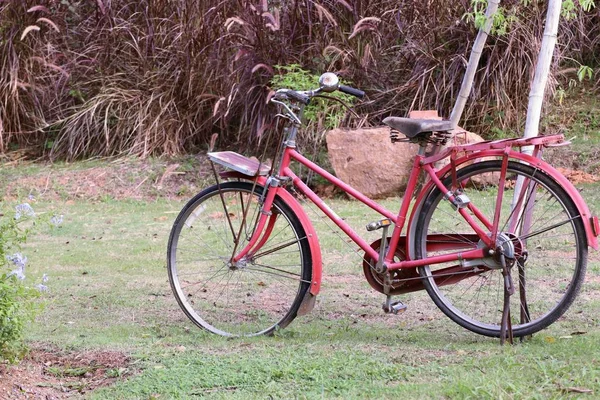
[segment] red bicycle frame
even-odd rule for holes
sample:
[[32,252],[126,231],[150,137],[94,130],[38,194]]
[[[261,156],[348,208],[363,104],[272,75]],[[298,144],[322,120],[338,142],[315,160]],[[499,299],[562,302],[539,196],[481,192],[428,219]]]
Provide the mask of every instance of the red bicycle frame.
[[[456,169],[486,157],[491,157],[502,160],[502,170],[505,175],[508,160],[524,162],[553,177],[572,197],[578,209],[584,224],[588,245],[598,249],[597,237],[600,230],[597,216],[592,215],[578,192],[568,180],[552,167],[537,157],[540,146],[559,145],[564,139],[562,135],[524,139],[511,139],[483,142],[462,146],[450,147],[441,153],[428,157],[423,156],[424,148],[415,157],[405,193],[398,214],[393,213],[334,176],[300,154],[294,146],[286,145],[283,151],[277,174],[266,178],[257,172],[252,178],[265,187],[261,213],[248,244],[232,258],[235,263],[244,257],[255,255],[268,238],[277,217],[270,212],[275,196],[281,196],[292,208],[299,218],[308,237],[313,257],[313,275],[311,289],[313,295],[318,294],[321,282],[321,256],[316,233],[303,209],[282,185],[292,182],[296,189],[309,199],[375,262],[379,261],[380,255],[341,218],[289,168],[290,162],[296,161],[310,169],[392,222],[394,227],[383,262],[388,270],[397,270],[454,261],[479,259],[488,256],[486,249],[494,248],[498,229],[502,190],[499,190],[494,218],[490,222],[472,203],[456,210],[475,231],[466,237],[473,246],[466,245],[458,246],[459,240],[450,243],[428,238],[427,250],[462,250],[415,260],[414,247],[415,227],[412,220],[418,214],[427,194],[435,187],[445,194],[448,201],[454,202],[454,194],[441,181],[452,175],[453,188],[456,187]],[[407,221],[410,205],[421,169],[425,171],[429,179],[416,197],[416,201]],[[403,243],[407,259],[397,262],[392,261],[399,243]],[[434,163],[446,157],[450,157],[451,163],[438,171],[433,167]],[[533,156],[512,149],[535,145]],[[249,178],[247,174],[232,173],[225,176]],[[401,234],[407,222],[407,240],[401,240]],[[522,193],[515,203],[519,207],[524,198]],[[475,248],[479,241],[487,245]],[[509,230],[517,229],[512,221]],[[465,235],[459,235],[464,241]]]

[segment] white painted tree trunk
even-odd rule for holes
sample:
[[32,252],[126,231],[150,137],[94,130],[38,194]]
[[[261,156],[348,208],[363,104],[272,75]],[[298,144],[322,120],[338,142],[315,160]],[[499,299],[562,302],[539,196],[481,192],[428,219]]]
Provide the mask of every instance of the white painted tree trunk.
[[479,31],[470,54],[469,60],[467,65],[467,69],[463,78],[460,91],[456,102],[451,113],[450,120],[454,128],[456,128],[464,110],[465,105],[471,91],[474,78],[482,52],[493,23],[494,16],[499,6],[500,0],[488,0],[488,6],[486,10],[486,21],[483,26]]
[[[557,35],[562,3],[562,0],[549,0],[548,8],[544,33],[540,51],[538,58],[533,82],[530,91],[525,130],[523,136],[526,138],[534,137],[538,135],[543,102],[554,51],[557,39]],[[518,201],[521,191],[525,189],[523,186],[524,182],[524,178],[520,177],[516,181],[511,209],[514,209]],[[522,149],[522,153],[532,154],[533,150],[533,146],[527,146]],[[518,221],[522,220],[521,216],[525,210],[521,209],[514,213]],[[521,232],[524,234],[528,233],[529,226],[521,226]],[[535,201],[534,193],[530,201]]]
[[557,39],[557,35],[562,3],[562,0],[549,0],[546,22],[542,43],[538,59],[534,77],[530,92],[525,130],[523,136],[526,138],[537,136],[539,132],[539,126],[543,102],[554,51]]

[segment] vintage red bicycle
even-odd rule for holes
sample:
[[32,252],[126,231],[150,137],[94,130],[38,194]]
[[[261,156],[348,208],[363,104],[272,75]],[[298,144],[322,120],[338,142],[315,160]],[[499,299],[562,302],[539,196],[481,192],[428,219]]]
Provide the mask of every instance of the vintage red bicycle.
[[[303,110],[313,97],[338,90],[361,98],[364,92],[340,84],[336,74],[322,74],[319,88],[311,91],[278,90],[271,100],[280,107],[278,116],[286,120],[280,153],[270,167],[231,151],[207,153],[212,162],[225,167],[215,185],[205,189],[187,203],[175,221],[168,244],[168,273],[173,292],[184,313],[198,326],[220,335],[243,336],[269,334],[288,325],[296,316],[309,313],[321,288],[322,260],[318,236],[299,199],[312,202],[364,251],[363,271],[370,285],[385,296],[384,312],[397,313],[405,307],[393,297],[424,288],[435,303],[451,320],[478,334],[501,338],[530,335],[554,323],[572,304],[584,280],[589,246],[597,250],[598,218],[592,215],[576,188],[540,156],[545,147],[567,145],[562,135],[491,141],[465,145],[447,146],[453,127],[450,121],[388,117],[383,122],[391,127],[391,141],[407,140],[420,145],[398,213],[391,212],[304,157],[295,147]],[[380,230],[382,236],[372,244],[361,237],[294,173],[289,164],[298,162],[378,213],[382,218],[366,223],[366,231]],[[419,191],[417,182],[422,173],[427,178]],[[444,167],[435,168],[442,159],[450,160]]]

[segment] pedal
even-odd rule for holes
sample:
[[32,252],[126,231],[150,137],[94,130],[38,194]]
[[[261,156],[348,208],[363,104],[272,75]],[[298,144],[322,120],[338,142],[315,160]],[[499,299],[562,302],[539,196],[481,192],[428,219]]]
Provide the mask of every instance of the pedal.
[[390,304],[384,303],[382,307],[385,313],[392,314],[396,315],[405,311],[406,311],[407,307],[407,306],[400,301],[396,301]]
[[407,306],[400,301],[397,301],[391,304],[391,310],[390,312],[396,315],[405,311],[406,311],[407,307]]
[[392,222],[391,220],[386,218],[379,221],[372,222],[366,225],[366,230],[369,231],[373,231],[384,227],[388,227]]

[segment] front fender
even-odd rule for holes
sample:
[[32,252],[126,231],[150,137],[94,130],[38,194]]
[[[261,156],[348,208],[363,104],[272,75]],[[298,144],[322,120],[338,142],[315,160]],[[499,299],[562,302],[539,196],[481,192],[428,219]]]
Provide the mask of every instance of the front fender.
[[[597,217],[591,213],[586,203],[579,192],[568,179],[552,166],[541,159],[513,150],[509,150],[507,154],[510,160],[522,161],[532,166],[540,169],[557,181],[572,199],[575,204],[584,224],[586,235],[586,239],[589,246],[596,250],[598,249],[598,231],[594,228],[594,224],[597,223]],[[421,210],[421,205],[435,184],[429,180],[424,186],[417,197],[414,207],[409,218],[408,227],[407,253],[411,259],[414,259],[414,245],[416,225],[415,218]],[[459,169],[466,164],[489,157],[495,157],[502,158],[505,154],[505,150],[501,149],[470,153],[455,160],[456,169]],[[448,175],[453,165],[449,164],[438,171],[437,175],[441,180]]]
[[[317,233],[305,211],[295,197],[283,187],[278,187],[277,194],[292,210],[298,218],[307,236],[311,253],[312,265],[312,274],[311,283],[309,291],[312,295],[316,296],[320,291],[322,276],[322,257]],[[266,177],[262,176],[257,177],[253,177],[234,171],[220,172],[221,177],[227,179],[235,178],[253,181],[255,181],[262,186],[266,185]]]

